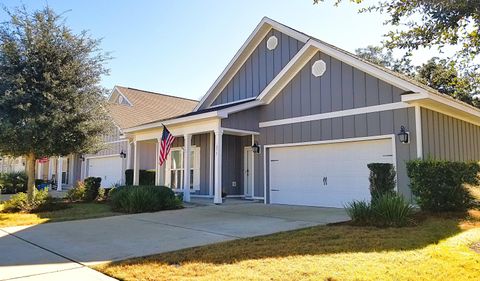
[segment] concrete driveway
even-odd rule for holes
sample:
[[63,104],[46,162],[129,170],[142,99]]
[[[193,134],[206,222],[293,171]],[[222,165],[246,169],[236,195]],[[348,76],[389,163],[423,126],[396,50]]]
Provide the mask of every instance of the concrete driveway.
[[80,274],[85,274],[84,280],[109,280],[109,278],[85,266],[89,265],[164,252],[230,240],[261,235],[347,220],[348,218],[343,209],[271,205],[230,199],[226,204],[218,206],[214,205],[191,207],[180,210],[168,211],[76,221],[54,223],[25,227],[0,228],[0,280],[5,280],[30,276],[28,280],[56,280],[63,280],[67,275],[79,278]]

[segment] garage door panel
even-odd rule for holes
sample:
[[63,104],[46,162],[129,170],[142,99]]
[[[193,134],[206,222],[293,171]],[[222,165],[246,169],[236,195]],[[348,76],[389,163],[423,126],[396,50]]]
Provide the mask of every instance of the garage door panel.
[[123,159],[118,156],[111,156],[113,157],[108,157],[94,158],[88,159],[88,167],[87,176],[92,177],[98,177],[102,178],[101,187],[110,187],[115,184],[121,183],[123,171],[122,165]]
[[271,203],[317,206],[343,207],[345,203],[355,200],[370,200],[368,175],[369,177],[368,163],[376,162],[393,163],[391,139],[378,140],[299,146],[270,148],[270,173]]

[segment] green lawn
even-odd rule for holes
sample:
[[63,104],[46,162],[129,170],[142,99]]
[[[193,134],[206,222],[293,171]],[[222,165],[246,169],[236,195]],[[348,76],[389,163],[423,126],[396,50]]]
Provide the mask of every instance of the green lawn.
[[426,216],[415,226],[403,228],[391,228],[357,227],[344,224],[340,225],[321,226],[260,237],[238,240],[151,256],[98,266],[96,269],[121,280],[331,280],[480,280],[480,254],[472,250],[471,246],[480,240],[480,211],[471,211],[467,217],[458,215],[442,216]]
[[[68,203],[68,208],[59,210],[37,213],[0,213],[0,227],[27,225],[31,225],[52,222],[57,222],[62,221],[95,218],[118,215],[121,213],[112,212],[109,205],[105,203]],[[0,203],[0,210],[2,209],[2,205]]]

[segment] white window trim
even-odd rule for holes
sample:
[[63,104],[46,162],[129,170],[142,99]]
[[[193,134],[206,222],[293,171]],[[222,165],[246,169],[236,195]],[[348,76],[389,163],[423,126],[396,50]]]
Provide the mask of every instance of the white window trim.
[[[200,191],[200,147],[195,146],[191,146],[191,151],[193,151],[195,160],[193,164],[194,177],[193,178],[193,186],[192,191]],[[180,170],[182,170],[182,175],[181,179],[183,182],[183,171],[184,167],[183,156],[183,151],[184,151],[183,147],[175,147],[171,149],[167,158],[165,171],[165,185],[171,187],[171,153],[174,151],[180,151],[180,156],[182,160],[182,166]],[[172,188],[172,190],[179,192],[183,190],[182,188]]]

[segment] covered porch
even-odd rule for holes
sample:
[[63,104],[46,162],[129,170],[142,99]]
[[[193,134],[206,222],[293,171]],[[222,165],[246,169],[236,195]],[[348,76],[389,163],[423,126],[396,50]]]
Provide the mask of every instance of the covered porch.
[[128,132],[130,154],[127,151],[127,158],[128,168],[133,169],[133,185],[139,185],[140,170],[155,170],[155,184],[167,186],[176,192],[182,192],[184,201],[189,202],[191,197],[206,198],[213,198],[214,204],[222,204],[222,196],[256,199],[254,195],[255,175],[255,159],[254,146],[258,132],[221,127],[220,119],[214,118],[192,122],[182,122],[181,118],[170,122],[164,122],[170,132],[176,138],[165,163],[160,167],[158,159],[163,128],[162,124],[149,128]]

